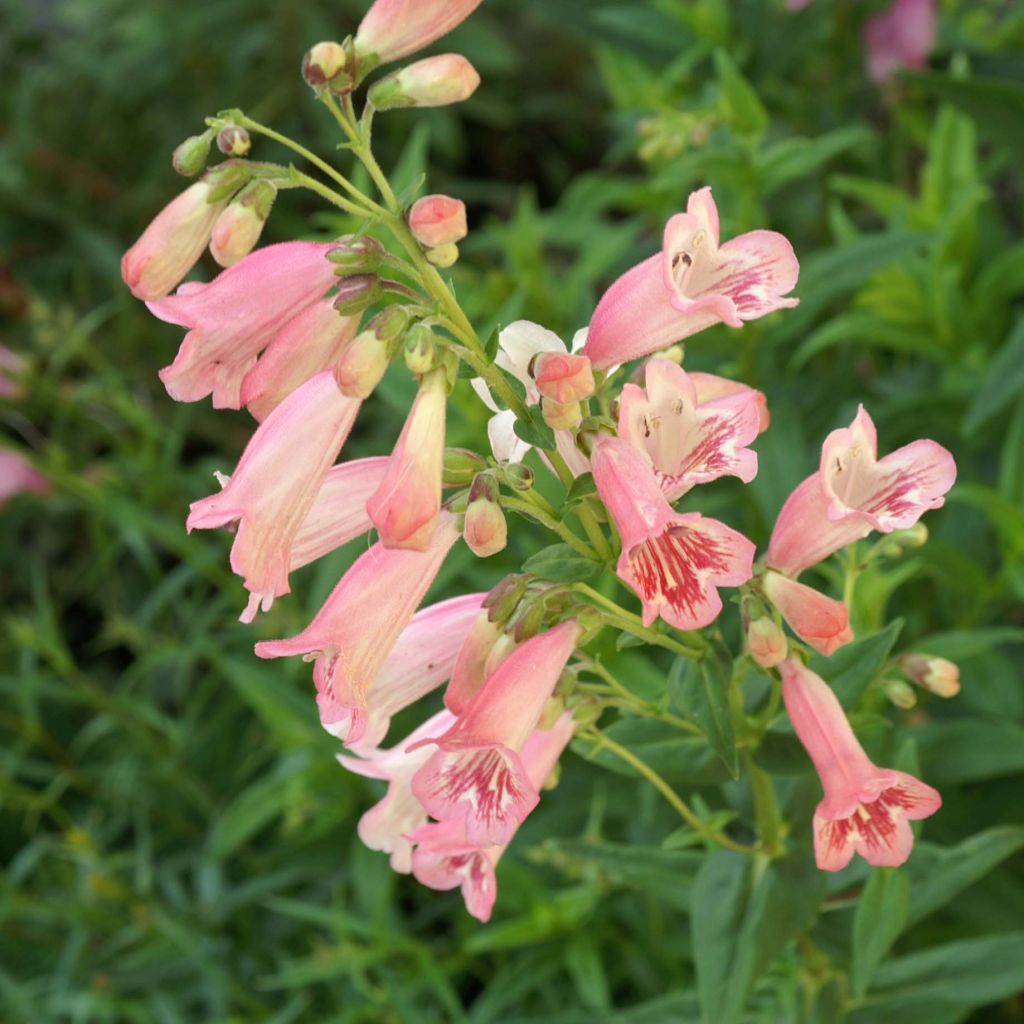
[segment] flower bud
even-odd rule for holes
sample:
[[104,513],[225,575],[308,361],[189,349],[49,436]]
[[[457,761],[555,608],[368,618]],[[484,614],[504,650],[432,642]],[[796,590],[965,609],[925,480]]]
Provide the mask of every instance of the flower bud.
[[425,255],[428,262],[440,269],[446,269],[452,266],[458,261],[459,251],[457,245],[450,243],[438,247],[427,250]]
[[602,416],[587,416],[582,420],[576,433],[575,440],[576,448],[589,459],[594,444],[601,435],[616,436],[616,427],[614,422]]
[[251,139],[248,131],[243,126],[231,124],[222,127],[217,136],[217,146],[220,151],[230,157],[245,157],[251,149]]
[[406,334],[404,345],[404,360],[411,373],[419,375],[428,372],[436,364],[437,347],[433,332],[427,327],[420,323],[415,323]]
[[372,393],[388,368],[390,361],[390,346],[371,330],[364,330],[357,335],[345,349],[334,371],[335,380],[343,394],[352,397],[366,398]]
[[407,330],[410,318],[405,308],[399,305],[392,305],[387,307],[374,316],[366,325],[366,330],[371,330],[383,341],[389,345],[393,345]]
[[445,487],[460,487],[468,485],[480,471],[484,469],[486,464],[484,458],[471,450],[459,448],[449,448],[445,450],[443,473],[443,483]]
[[[546,730],[553,728],[565,710],[564,700],[557,696],[552,696],[546,703],[536,726],[537,729]],[[556,687],[563,690],[568,684],[568,680],[576,678],[573,673],[563,673]],[[546,781],[542,788],[547,788]]]
[[347,62],[347,52],[341,44],[331,41],[324,41],[313,46],[304,56],[302,66],[302,75],[307,84],[315,89],[334,81],[345,70]]
[[205,168],[209,153],[213,136],[213,130],[209,129],[204,133],[187,138],[175,149],[172,158],[172,165],[177,174],[187,177],[193,177],[199,174]]
[[347,235],[338,239],[337,247],[330,249],[327,254],[327,259],[338,266],[338,274],[359,274],[374,273],[380,269],[386,251],[384,247],[377,239],[367,235]]
[[488,557],[504,549],[507,544],[507,524],[500,505],[485,498],[470,501],[466,511],[463,535],[467,545],[474,554],[481,558]]
[[530,490],[534,483],[534,473],[530,468],[520,463],[510,463],[501,467],[500,472],[502,482],[515,491],[524,492]]
[[460,200],[441,194],[435,194],[422,197],[413,204],[408,213],[408,224],[416,239],[426,248],[434,248],[459,241],[467,235],[466,205]]
[[922,653],[906,653],[899,658],[899,666],[912,682],[943,698],[951,698],[960,691],[959,670],[956,664],[946,659]]
[[752,621],[747,628],[747,642],[750,655],[759,666],[766,669],[772,668],[782,662],[787,656],[788,645],[784,633],[771,617],[763,616]]
[[906,529],[893,531],[889,536],[889,540],[898,544],[904,548],[914,548],[923,546],[928,541],[928,528],[923,522],[919,522],[913,526]]
[[250,253],[257,243],[276,196],[277,189],[266,180],[258,180],[245,187],[220,215],[214,225],[210,243],[210,251],[217,263],[224,267],[231,266]]
[[374,303],[381,295],[380,279],[375,275],[369,274],[361,274],[348,277],[341,281],[333,304],[336,310],[343,315],[353,315],[361,312]]
[[554,430],[571,430],[579,426],[582,420],[582,409],[579,402],[561,403],[542,397],[540,401],[540,407],[545,423]]
[[209,169],[202,179],[210,188],[210,202],[216,202],[230,199],[253,178],[252,167],[246,162],[231,159],[223,162]]
[[542,352],[534,356],[529,365],[529,373],[533,378],[541,395],[554,402],[565,404],[586,400],[594,394],[595,386],[590,360],[587,356],[553,352]]
[[893,705],[904,710],[911,710],[917,704],[917,697],[912,687],[902,680],[894,679],[883,679],[880,684],[886,695]]
[[421,60],[375,82],[368,91],[368,101],[379,111],[410,107],[438,107],[463,101],[471,96],[480,83],[480,76],[465,57],[455,54],[445,54]]
[[482,606],[488,610],[490,622],[503,626],[515,611],[520,601],[526,593],[529,577],[524,574],[506,576],[492,589],[484,600]]

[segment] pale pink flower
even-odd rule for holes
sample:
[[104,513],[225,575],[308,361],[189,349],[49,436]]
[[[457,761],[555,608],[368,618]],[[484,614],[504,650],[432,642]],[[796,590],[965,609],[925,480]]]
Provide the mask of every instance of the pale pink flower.
[[648,459],[626,439],[603,436],[596,441],[591,458],[594,480],[602,500],[618,528],[623,546],[616,574],[641,597],[644,626],[651,624],[658,615],[681,630],[695,629],[711,623],[721,611],[722,603],[716,587],[738,586],[751,578],[755,547],[747,538],[719,522],[696,513],[678,514],[665,499]]
[[357,57],[363,58],[372,56],[380,63],[392,62],[419,50],[446,34],[468,17],[482,0],[376,0],[361,22],[354,41]]
[[330,468],[291,544],[290,570],[295,570],[321,558],[357,537],[367,533],[373,526],[366,509],[366,502],[379,486],[387,470],[388,461],[387,457],[372,457],[341,463]]
[[413,794],[410,783],[413,776],[433,754],[429,746],[409,752],[409,745],[451,727],[456,719],[448,712],[443,710],[431,718],[403,740],[390,749],[364,751],[361,757],[340,754],[336,756],[340,764],[351,772],[370,778],[381,779],[388,783],[386,795],[360,818],[357,828],[360,839],[370,849],[388,853],[392,870],[407,875],[412,869],[413,843],[409,837],[420,827],[427,823],[427,813]]
[[788,646],[785,635],[773,619],[767,616],[762,616],[750,622],[746,631],[747,644],[750,655],[759,666],[766,669],[774,667],[786,658],[788,651]]
[[463,534],[466,544],[477,557],[488,557],[503,550],[507,544],[507,522],[499,504],[489,498],[483,497],[470,500],[466,510]]
[[314,499],[354,422],[361,401],[341,395],[329,371],[311,378],[287,398],[258,427],[230,478],[221,478],[223,491],[192,504],[186,526],[189,531],[238,524],[231,552],[231,568],[243,578],[251,597],[241,621],[251,622],[259,608],[268,611],[275,597],[288,593],[293,542],[313,504]]
[[585,356],[560,352],[541,352],[532,361],[530,372],[540,393],[544,398],[562,405],[579,402],[587,399],[594,394],[595,384],[589,359]]
[[421,197],[411,207],[408,214],[408,221],[410,229],[418,241],[423,245],[430,248],[457,242],[467,235],[466,205],[460,200],[441,194],[434,194]]
[[218,217],[213,227],[210,240],[210,252],[217,263],[224,267],[232,266],[250,253],[258,242],[276,197],[277,189],[266,180],[257,180],[242,189]]
[[331,301],[327,299],[314,302],[291,319],[278,331],[256,363],[243,377],[240,389],[240,401],[258,421],[262,421],[286,396],[315,374],[334,367],[359,327],[359,316],[342,316],[334,309]]
[[491,621],[488,610],[483,610],[475,619],[468,632],[458,653],[444,698],[445,705],[453,714],[461,715],[470,701],[483,686],[486,680],[488,659],[503,632]]
[[781,308],[796,306],[799,300],[785,296],[796,284],[800,267],[789,241],[782,235],[765,229],[748,232],[719,245],[719,217],[710,189],[706,187],[690,194],[686,213],[674,215],[665,226],[662,251],[626,272],[603,294],[591,320],[584,352],[598,369],[647,355],[721,321],[734,328]]
[[902,68],[921,69],[926,68],[928,55],[935,44],[937,33],[937,14],[935,0],[895,0],[888,9],[868,19],[864,28],[864,40],[867,53],[866,62],[869,75],[874,82],[882,83]]
[[385,546],[425,550],[436,527],[441,505],[447,390],[446,371],[442,368],[426,374],[389,461],[388,470],[378,489],[367,503],[367,510]]
[[194,265],[209,242],[214,224],[230,198],[230,193],[211,203],[210,196],[215,193],[215,186],[204,179],[193,184],[168,204],[149,225],[139,239],[122,257],[122,278],[136,297],[145,300],[155,300],[167,295],[178,284]]
[[854,639],[854,634],[849,625],[849,614],[845,603],[830,598],[809,586],[796,581],[769,569],[765,574],[763,583],[765,595],[779,611],[788,624],[799,637],[824,656],[829,656],[840,647]]
[[462,102],[469,98],[480,84],[480,77],[473,65],[460,54],[443,54],[418,61],[375,82],[369,89],[368,102],[379,110],[413,107],[436,107]]
[[907,861],[914,841],[909,821],[930,817],[942,806],[939,793],[905,772],[878,768],[870,761],[857,740],[833,691],[824,681],[795,658],[782,663],[783,696],[793,727],[814,763],[824,790],[824,798],[817,807],[813,824],[816,860],[819,868],[835,872],[846,866],[856,851],[874,866],[897,866]]
[[44,476],[19,452],[12,449],[0,448],[0,507],[4,506],[15,494],[32,492],[42,494],[47,493],[51,488],[50,481]]
[[351,721],[346,740],[351,746],[361,743],[367,726],[368,693],[384,663],[426,593],[458,535],[454,515],[443,513],[428,548],[423,552],[386,548],[379,542],[362,554],[343,576],[311,623],[294,638],[257,643],[255,650],[258,657],[273,658],[300,655],[314,662],[313,680],[322,702],[351,709]]
[[[417,845],[412,858],[412,871],[417,880],[430,888],[442,891],[460,887],[467,910],[474,917],[483,922],[489,920],[497,893],[495,867],[508,845],[479,848],[468,841],[465,821],[451,820],[421,825],[410,837]],[[570,714],[563,714],[551,729],[535,731],[525,743],[521,756],[526,773],[535,789],[540,790],[550,775],[573,734],[575,724]]]
[[628,440],[650,460],[662,490],[669,501],[674,501],[697,484],[708,482],[725,475],[734,475],[748,484],[757,474],[757,454],[747,447],[758,436],[760,419],[754,390],[747,389],[700,404],[696,388],[685,370],[668,359],[650,359],[645,366],[646,391],[634,384],[625,384],[620,395],[619,436]]
[[707,405],[716,401],[740,394],[749,394],[758,409],[759,423],[759,430],[762,434],[770,426],[770,414],[764,393],[739,382],[709,373],[697,371],[688,371],[689,379],[696,389],[698,405]]
[[175,295],[146,303],[158,318],[189,329],[173,363],[159,372],[170,396],[179,401],[197,401],[212,393],[215,408],[241,408],[240,390],[243,378],[254,365],[259,353],[291,319],[325,295],[335,282],[333,265],[325,258],[332,245],[303,242],[289,242],[263,247],[226,270],[208,284],[190,283],[182,286]]
[[378,746],[387,734],[392,716],[440,686],[449,679],[462,643],[479,613],[484,593],[474,593],[457,597],[426,607],[415,614],[401,633],[366,693],[365,707],[353,707],[340,701],[336,691],[329,687],[318,691],[317,700],[321,724],[327,731],[358,751]]
[[947,659],[923,653],[910,652],[901,656],[899,660],[900,667],[914,683],[943,698],[953,698],[960,690],[960,674],[958,666]]
[[573,621],[567,621],[522,643],[503,663],[465,707],[454,726],[436,738],[420,740],[419,744],[435,743],[438,749],[413,778],[412,790],[429,814],[441,821],[464,821],[468,840],[475,846],[486,847],[507,843],[519,825],[538,803],[539,793],[524,767],[520,752],[535,727],[581,634],[580,627]]

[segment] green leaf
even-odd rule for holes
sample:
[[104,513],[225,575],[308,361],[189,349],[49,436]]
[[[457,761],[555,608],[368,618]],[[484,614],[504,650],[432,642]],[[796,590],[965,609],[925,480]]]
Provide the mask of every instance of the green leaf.
[[1010,722],[999,722],[976,719],[963,719],[949,722],[932,722],[907,730],[917,741],[924,772],[929,781],[937,785],[980,781],[1024,771],[1024,729]]
[[830,131],[814,138],[797,137],[780,140],[766,149],[761,158],[760,173],[764,194],[768,195],[788,182],[807,177],[836,156],[854,147],[871,144],[873,137],[864,126],[852,125]]
[[969,437],[990,419],[1002,412],[1009,403],[1024,392],[1024,318],[1017,322],[1006,342],[992,360],[980,388],[974,392],[964,418],[964,430]]
[[872,872],[857,902],[853,924],[851,987],[854,996],[858,998],[864,995],[874,973],[905,926],[908,914],[910,886],[907,875],[895,868],[883,868]]
[[554,450],[556,446],[554,430],[545,423],[539,406],[530,406],[527,411],[527,419],[517,418],[513,426],[516,435],[534,447],[549,450]]
[[523,571],[548,581],[561,583],[582,582],[595,578],[603,569],[602,563],[583,556],[568,544],[558,543],[544,548],[529,557],[523,565]]
[[716,75],[723,94],[725,109],[725,116],[742,135],[761,135],[768,125],[768,115],[756,91],[739,70],[735,63],[725,50],[719,49],[714,52],[714,60]]
[[596,493],[596,486],[591,473],[587,472],[577,476],[574,480],[567,493],[562,506],[562,512],[566,511],[589,496]]
[[1017,644],[1024,644],[1024,628],[1012,626],[993,626],[944,632],[931,635],[914,644],[914,650],[924,652],[956,661],[964,660],[990,652],[1002,645]]
[[739,776],[739,765],[729,701],[733,665],[730,653],[721,643],[715,641],[706,656],[698,661],[684,657],[676,658],[669,675],[668,688],[670,700],[682,716],[691,720],[697,725],[734,778]]
[[886,663],[903,625],[903,619],[895,619],[882,630],[866,637],[860,637],[827,657],[817,654],[810,659],[809,667],[829,683],[844,706],[848,708],[855,704]]
[[581,932],[571,938],[565,947],[564,957],[569,974],[581,1002],[588,1009],[597,1012],[604,1012],[611,1007],[611,998],[598,944],[592,936],[585,932]]

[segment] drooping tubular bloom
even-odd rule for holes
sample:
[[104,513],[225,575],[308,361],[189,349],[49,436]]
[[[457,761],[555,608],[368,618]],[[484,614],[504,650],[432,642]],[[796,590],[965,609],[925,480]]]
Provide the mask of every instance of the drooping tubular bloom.
[[229,194],[214,202],[209,201],[216,187],[204,180],[192,184],[167,205],[152,221],[138,240],[123,256],[121,266],[122,278],[136,297],[145,300],[156,300],[168,295],[192,268],[209,242],[214,224],[230,198]]
[[695,485],[727,475],[736,476],[749,483],[757,474],[757,454],[746,446],[755,441],[760,429],[760,415],[754,390],[747,389],[701,404],[695,386],[684,369],[668,359],[653,358],[645,366],[645,390],[633,384],[625,384],[620,395],[619,434],[648,456],[666,498],[673,502]]
[[[464,821],[451,820],[421,825],[410,837],[417,845],[412,857],[412,871],[417,880],[430,888],[442,891],[460,887],[467,910],[474,917],[483,922],[489,920],[497,893],[495,867],[508,845],[479,848],[469,842]],[[543,787],[572,736],[575,724],[570,714],[564,713],[550,730],[535,730],[525,743],[521,756],[528,777],[537,791]]]
[[941,805],[940,793],[905,772],[878,768],[868,758],[856,738],[831,687],[796,659],[789,659],[780,666],[783,683],[783,698],[794,729],[815,765],[824,788],[824,798],[817,807],[813,823],[816,860],[819,868],[835,872],[846,866],[856,851],[874,866],[897,866],[907,861],[914,840],[909,821],[930,817]]
[[361,840],[370,849],[388,853],[392,870],[407,875],[412,869],[413,843],[409,837],[427,822],[427,813],[412,792],[410,783],[413,776],[433,753],[428,746],[409,752],[410,746],[427,737],[450,728],[456,719],[447,711],[442,710],[390,749],[365,750],[360,757],[341,754],[336,756],[340,764],[353,773],[389,782],[386,795],[360,818],[357,828]]
[[354,41],[356,55],[361,58],[374,57],[380,63],[390,63],[421,49],[450,31],[469,16],[482,0],[376,0],[360,23]]
[[768,565],[792,577],[874,530],[886,532],[912,527],[926,511],[941,506],[956,477],[956,465],[949,451],[931,440],[917,440],[878,460],[876,430],[868,413],[861,405],[851,426],[831,432],[823,444],[819,471],[802,482],[787,499],[776,521],[768,548]]
[[596,441],[591,457],[594,480],[601,498],[617,526],[623,543],[616,574],[641,597],[643,625],[650,625],[658,615],[681,630],[703,627],[715,619],[723,606],[716,587],[741,585],[751,577],[755,547],[747,538],[716,520],[694,513],[678,514],[665,499],[648,459],[626,439],[603,436]]
[[425,550],[436,527],[441,505],[447,390],[446,371],[440,368],[426,374],[389,461],[387,472],[378,489],[367,502],[367,510],[385,546]]
[[[336,692],[331,688],[320,690],[317,696],[321,724],[327,731],[358,751],[378,746],[386,735],[393,715],[440,686],[449,679],[459,650],[480,610],[483,592],[459,596],[430,606],[416,613],[402,632],[367,691],[365,709],[355,709],[337,700]],[[353,718],[365,714],[365,723],[358,741],[351,738]]]
[[359,325],[359,317],[339,315],[330,300],[320,300],[310,305],[287,322],[273,338],[254,366],[245,375],[241,382],[240,401],[259,422],[290,393],[315,374],[335,366],[345,348],[355,335]]
[[313,678],[321,703],[350,708],[350,723],[346,740],[349,745],[360,744],[367,728],[368,712],[367,695],[388,656],[436,576],[443,561],[458,536],[454,515],[444,512],[425,552],[386,548],[380,543],[374,544],[348,569],[307,628],[291,639],[258,642],[255,651],[258,657],[271,658],[300,655],[314,662]]
[[268,610],[276,597],[290,592],[288,577],[292,562],[292,544],[354,422],[361,401],[341,395],[329,370],[312,378],[283,401],[256,430],[231,477],[222,479],[223,490],[191,505],[187,530],[215,528],[238,522],[231,554],[231,570],[243,577],[251,598],[240,619],[250,623],[259,609]]
[[332,245],[306,242],[288,242],[262,247],[218,275],[209,284],[191,283],[182,286],[175,295],[146,303],[156,317],[189,329],[173,363],[159,372],[170,396],[179,401],[198,401],[212,393],[214,408],[241,408],[241,381],[256,362],[259,353],[291,319],[325,295],[335,282],[333,266],[325,257]]
[[464,822],[468,842],[483,848],[507,843],[519,825],[538,803],[539,795],[524,766],[520,752],[535,727],[582,632],[577,623],[571,619],[524,642],[500,666],[465,707],[454,725],[443,734],[418,743],[435,744],[438,748],[413,778],[412,789],[429,814],[440,821]]
[[893,0],[889,8],[868,19],[864,28],[867,67],[870,78],[877,83],[884,82],[902,68],[921,69],[926,68],[928,54],[935,45],[937,30],[936,0]]
[[849,625],[849,613],[845,603],[830,598],[811,587],[771,570],[765,573],[763,584],[765,595],[779,611],[788,624],[799,637],[824,656],[829,656],[840,647],[854,639],[854,634]]
[[765,230],[750,231],[719,245],[719,216],[709,186],[690,194],[686,213],[677,214],[666,223],[662,251],[634,267],[614,282],[601,298],[592,317],[583,354],[589,356],[594,368],[604,368],[647,355],[721,321],[734,328],[781,308],[796,306],[799,300],[786,296],[796,284],[800,267],[789,241],[782,234]]

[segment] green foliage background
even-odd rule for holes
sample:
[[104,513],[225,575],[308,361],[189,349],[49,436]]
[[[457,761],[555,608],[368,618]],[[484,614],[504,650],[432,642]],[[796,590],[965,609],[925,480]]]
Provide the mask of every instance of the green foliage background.
[[[335,766],[336,744],[318,728],[307,666],[257,662],[251,642],[300,629],[357,551],[346,549],[298,575],[294,592],[251,630],[234,622],[243,601],[222,534],[184,534],[186,505],[210,491],[212,469],[230,469],[252,428],[247,416],[172,403],[155,376],[174,354],[181,333],[150,318],[119,282],[119,255],[179,187],[168,153],[212,111],[234,105],[329,154],[337,138],[296,71],[305,47],[354,28],[363,3],[290,0],[0,0],[0,340],[28,358],[23,397],[0,404],[5,443],[26,451],[55,484],[51,496],[18,498],[0,511],[0,690],[0,1019],[14,1021],[644,1022],[1008,1023],[1024,1019],[1023,710],[1020,646],[1024,639],[1024,178],[1024,8],[1001,0],[942,0],[941,38],[928,73],[909,75],[886,97],[864,78],[858,24],[879,3],[821,0],[795,16],[774,0],[492,0],[436,49],[464,51],[483,73],[484,87],[460,109],[383,116],[378,133],[384,167],[470,202],[472,231],[453,279],[480,332],[524,315],[567,335],[585,323],[602,286],[657,246],[661,225],[695,186],[713,184],[726,236],[764,225],[787,233],[801,258],[800,308],[745,327],[707,331],[688,345],[687,365],[737,376],[768,393],[774,424],[760,442],[761,472],[753,485],[704,488],[700,504],[763,543],[786,492],[814,467],[821,438],[867,403],[885,451],[926,435],[954,451],[961,475],[945,509],[928,517],[932,542],[861,578],[853,620],[861,639],[842,667],[859,731],[872,750],[940,787],[945,801],[903,870],[822,875],[808,867],[808,823],[818,784],[783,732],[761,751],[792,823],[792,853],[757,878],[730,853],[701,851],[651,788],[617,765],[566,755],[560,784],[528,822],[500,867],[498,912],[486,927],[465,915],[458,895],[424,891],[358,842],[354,824],[378,789]],[[614,729],[699,805],[747,813],[748,786],[728,781],[702,741],[670,739],[628,719]],[[960,662],[963,694],[895,713],[873,681],[891,650],[926,650]],[[447,563],[435,595],[489,587],[530,553],[530,531],[521,522],[505,555],[479,563],[463,549]],[[401,372],[389,377],[350,445],[352,455],[385,453],[397,433],[412,387]],[[292,192],[281,197],[267,230],[270,241],[347,229],[346,223]],[[640,694],[661,700],[670,666],[656,653],[606,651]],[[485,410],[458,391],[449,443],[483,447]]]

